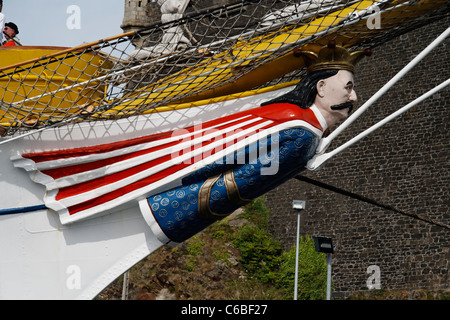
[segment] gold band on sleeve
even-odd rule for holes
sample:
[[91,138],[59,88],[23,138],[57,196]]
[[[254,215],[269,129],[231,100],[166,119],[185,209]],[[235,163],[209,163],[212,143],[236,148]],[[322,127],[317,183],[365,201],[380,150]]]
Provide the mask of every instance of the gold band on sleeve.
[[234,171],[232,170],[228,170],[224,175],[224,180],[228,198],[229,199],[231,203],[241,206],[245,205],[251,201],[251,200],[241,198],[234,176]]
[[[198,201],[198,209],[200,217],[207,219],[211,219],[216,220],[221,219],[229,214],[218,214],[212,211],[210,207],[210,197],[212,188],[214,185],[222,175],[222,174],[215,176],[210,178],[206,180],[199,190]],[[243,199],[241,198],[237,185],[235,181],[234,174],[233,170],[229,170],[223,174],[224,181],[228,200],[233,204],[240,206],[242,206],[250,202],[252,200]]]

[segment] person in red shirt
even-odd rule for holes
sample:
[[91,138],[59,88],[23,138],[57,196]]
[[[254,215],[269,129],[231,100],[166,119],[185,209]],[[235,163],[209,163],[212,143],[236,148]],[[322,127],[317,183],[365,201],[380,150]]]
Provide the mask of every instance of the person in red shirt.
[[12,22],[9,22],[5,24],[5,26],[3,32],[7,40],[3,43],[3,46],[12,46],[21,45],[17,38],[15,37],[20,33],[16,24]]

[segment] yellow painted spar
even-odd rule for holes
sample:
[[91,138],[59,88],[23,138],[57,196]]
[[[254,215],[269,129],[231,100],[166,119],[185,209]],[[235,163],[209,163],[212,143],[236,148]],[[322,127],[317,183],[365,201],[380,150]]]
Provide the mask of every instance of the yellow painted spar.
[[[105,85],[95,81],[88,81],[102,75],[107,69],[111,68],[113,64],[97,53],[90,53],[72,52],[70,56],[63,54],[59,56],[54,53],[64,52],[68,48],[54,47],[16,46],[18,47],[0,47],[0,99],[5,107],[0,110],[0,118],[3,125],[15,120],[22,120],[32,123],[36,121],[51,117],[56,119],[61,115],[79,112],[81,107],[103,98],[105,94]],[[76,87],[72,87],[77,84],[86,84]],[[50,58],[54,61],[49,64]],[[35,58],[41,58],[37,62]]]
[[195,107],[232,100],[247,97],[278,90],[288,87],[296,85],[300,80],[294,80],[292,81],[286,82],[275,85],[253,90],[250,90],[237,93],[209,98],[202,100],[198,100],[190,102],[178,103],[147,110],[142,113],[147,114],[154,113],[177,110],[185,109]]

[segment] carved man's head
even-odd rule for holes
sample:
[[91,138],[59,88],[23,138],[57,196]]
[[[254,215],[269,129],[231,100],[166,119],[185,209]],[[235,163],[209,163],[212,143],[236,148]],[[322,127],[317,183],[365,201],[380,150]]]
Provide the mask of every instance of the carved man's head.
[[343,70],[339,70],[336,74],[328,78],[319,80],[316,84],[316,89],[317,93],[314,100],[314,103],[324,117],[329,127],[348,116],[352,109],[354,104],[357,100],[357,96],[353,86],[355,86],[353,74],[351,71]]
[[313,92],[315,96],[310,95],[307,99],[309,103],[313,102],[325,118],[329,127],[333,125],[340,120],[346,118],[353,108],[353,104],[358,99],[354,89],[355,83],[353,74],[355,64],[365,55],[370,55],[370,50],[350,52],[343,47],[335,45],[334,41],[330,41],[327,46],[320,49],[318,53],[311,51],[306,51],[300,52],[304,57],[307,66],[308,76],[314,76],[315,80],[309,85],[315,85]]
[[282,102],[292,103],[306,109],[315,104],[326,120],[329,128],[342,119],[346,118],[351,111],[354,103],[358,99],[354,89],[355,85],[355,81],[353,76],[354,66],[364,55],[369,55],[370,51],[366,50],[353,52],[351,53],[341,46],[336,46],[334,42],[329,42],[329,44],[318,51],[317,53],[313,51],[302,51],[296,52],[304,57],[307,68],[307,74],[303,77],[294,90],[265,104],[271,103]]

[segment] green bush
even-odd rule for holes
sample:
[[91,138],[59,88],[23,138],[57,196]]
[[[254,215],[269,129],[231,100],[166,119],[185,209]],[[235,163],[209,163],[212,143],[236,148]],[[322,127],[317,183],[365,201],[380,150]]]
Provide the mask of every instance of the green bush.
[[[314,242],[309,236],[300,238],[299,245],[298,289],[298,299],[305,300],[325,300],[326,294],[327,267],[325,254],[316,252],[314,246]],[[284,298],[291,299],[294,297],[295,271],[296,246],[293,246],[290,251],[283,253],[281,258],[282,262],[277,279],[277,286],[284,289],[286,293]]]
[[195,269],[197,262],[197,256],[202,253],[202,249],[205,243],[201,240],[200,240],[198,235],[196,235],[191,238],[191,240],[186,247],[187,255],[186,266],[187,270],[191,272]]
[[266,207],[264,201],[264,197],[260,197],[255,199],[244,207],[243,217],[245,218],[255,225],[261,229],[268,230],[268,223],[269,217],[271,213]]
[[[295,258],[296,252],[295,245],[289,252],[283,252],[281,244],[272,237],[268,227],[268,219],[271,212],[265,207],[263,198],[258,198],[244,208],[244,217],[252,222],[241,229],[233,243],[236,248],[240,250],[241,256],[241,261],[248,274],[254,277],[264,283],[272,284],[285,292],[285,299],[292,299],[294,294],[295,266]],[[326,259],[324,254],[315,252],[314,242],[310,237],[300,238],[299,253],[299,272],[298,299],[324,299],[326,294]]]
[[280,266],[281,260],[280,261],[282,251],[279,243],[273,239],[267,231],[261,229],[255,225],[245,225],[242,229],[238,237],[233,243],[236,248],[240,250],[241,256],[241,261],[244,267],[249,274],[255,277],[264,283],[273,282],[276,278]]

